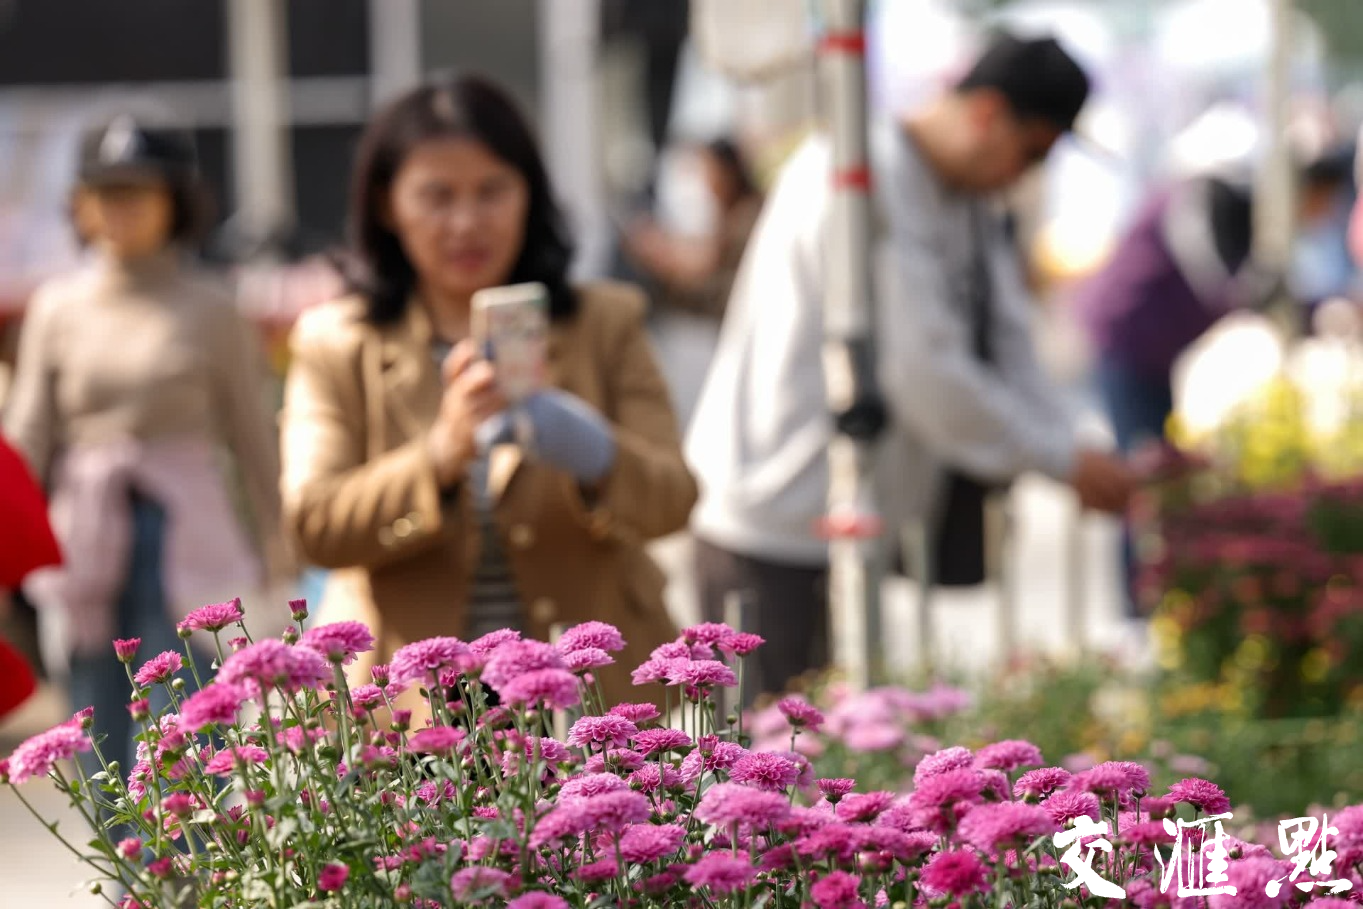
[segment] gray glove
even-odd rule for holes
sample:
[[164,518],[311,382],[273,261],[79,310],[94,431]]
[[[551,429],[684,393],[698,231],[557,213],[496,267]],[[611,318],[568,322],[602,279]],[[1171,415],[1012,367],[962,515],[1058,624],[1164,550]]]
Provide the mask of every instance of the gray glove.
[[[577,397],[557,389],[548,389],[530,395],[518,406],[488,419],[476,431],[477,444],[483,452],[495,444],[517,441],[527,448],[527,452],[547,464],[567,472],[583,483],[595,483],[602,479],[615,463],[616,445],[610,425],[597,411]],[[517,423],[525,423],[529,430],[527,439],[517,432]]]

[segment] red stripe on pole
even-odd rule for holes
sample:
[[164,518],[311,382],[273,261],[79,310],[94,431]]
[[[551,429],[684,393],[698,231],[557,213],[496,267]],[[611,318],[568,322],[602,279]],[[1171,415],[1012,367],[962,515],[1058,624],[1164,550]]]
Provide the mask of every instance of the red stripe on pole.
[[871,171],[868,166],[863,165],[834,172],[831,178],[834,190],[869,192],[872,180]]
[[823,53],[839,53],[859,55],[866,55],[866,43],[865,32],[861,30],[844,31],[830,32],[824,35],[819,44],[819,51]]

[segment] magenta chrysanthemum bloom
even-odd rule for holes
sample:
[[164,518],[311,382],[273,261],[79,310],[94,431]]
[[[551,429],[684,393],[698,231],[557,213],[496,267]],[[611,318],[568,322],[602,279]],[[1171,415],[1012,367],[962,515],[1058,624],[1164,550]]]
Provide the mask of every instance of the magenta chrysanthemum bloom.
[[1059,826],[1063,826],[1081,816],[1086,816],[1096,821],[1101,819],[1099,799],[1093,792],[1070,789],[1052,794],[1041,806]]
[[315,686],[332,676],[330,668],[322,656],[310,648],[290,646],[276,639],[266,639],[250,645],[228,656],[218,673],[218,683],[241,684],[252,696],[269,687],[277,687],[289,693]]
[[559,651],[566,654],[579,650],[593,648],[612,653],[618,652],[624,649],[626,643],[621,633],[615,626],[599,621],[589,621],[574,626],[564,631],[557,644]]
[[836,806],[835,812],[839,819],[849,822],[869,822],[878,816],[891,806],[897,797],[895,793],[886,791],[877,791],[863,794],[850,794],[840,800]]
[[733,637],[737,633],[735,629],[724,623],[707,622],[688,627],[682,631],[680,640],[688,645],[701,644],[713,646],[719,645]]
[[522,636],[518,630],[503,628],[488,633],[467,644],[469,650],[475,654],[488,655],[504,644],[521,640]]
[[970,768],[973,764],[974,758],[970,751],[963,747],[957,746],[935,752],[922,758],[915,769],[914,782],[916,789],[925,779],[948,772]]
[[695,886],[707,888],[718,894],[727,894],[745,889],[756,876],[756,870],[747,859],[720,852],[713,852],[704,856],[685,872],[684,879]]
[[241,621],[244,617],[239,597],[228,602],[206,605],[192,611],[177,625],[181,630],[217,632],[233,623]]
[[1049,767],[1029,771],[1021,775],[1015,784],[1013,790],[1015,798],[1031,801],[1039,801],[1068,786],[1072,779],[1072,773],[1061,768]]
[[856,876],[843,871],[831,871],[810,888],[810,895],[818,909],[866,909],[866,903],[860,899],[859,891],[861,880]]
[[1208,780],[1196,778],[1186,778],[1172,785],[1169,789],[1169,797],[1178,803],[1189,804],[1207,814],[1219,814],[1231,811],[1231,803],[1221,788]]
[[603,715],[605,716],[584,716],[577,720],[569,731],[568,743],[577,747],[590,748],[595,746],[601,749],[608,747],[624,748],[628,746],[630,738],[638,732],[637,727],[631,722],[619,716]]
[[684,758],[681,767],[682,776],[689,781],[695,781],[705,772],[728,771],[747,753],[747,749],[734,742],[711,742],[703,743]]
[[659,718],[661,714],[657,706],[651,703],[626,703],[617,705],[606,711],[611,715],[622,717],[638,725],[650,722]]
[[960,839],[986,853],[993,853],[1005,848],[1025,845],[1032,839],[1054,833],[1059,827],[1043,806],[1006,802],[976,806],[961,821],[957,831]]
[[126,859],[133,859],[141,855],[143,848],[143,842],[139,838],[133,837],[129,837],[124,839],[120,840],[117,847],[120,854]]
[[561,710],[575,706],[580,700],[580,690],[576,676],[564,669],[542,669],[527,672],[513,679],[499,689],[500,696],[510,705],[544,706],[550,709]]
[[420,729],[409,737],[409,749],[414,752],[447,755],[451,754],[467,736],[464,730],[446,726],[437,726]]
[[507,909],[569,909],[569,905],[566,900],[559,896],[539,891],[533,891],[516,897],[508,902]]
[[340,863],[332,862],[323,866],[318,875],[318,890],[325,892],[333,892],[342,889],[349,876],[349,866]]
[[1175,804],[1172,798],[1161,796],[1148,796],[1140,801],[1140,810],[1150,819],[1157,820],[1166,817],[1173,817]]
[[616,661],[605,650],[598,648],[583,648],[566,652],[563,657],[569,671],[578,674],[612,664]]
[[137,650],[141,643],[141,638],[133,638],[131,639],[117,639],[113,641],[113,645],[117,659],[121,662],[128,663],[134,659]]
[[446,668],[459,668],[469,652],[468,646],[456,637],[434,637],[404,645],[395,652],[388,666],[392,681],[399,683],[417,682],[423,684],[429,684],[438,679],[439,670]]
[[961,801],[978,802],[986,782],[981,772],[966,767],[947,770],[927,777],[917,783],[916,787],[910,795],[910,804],[916,807],[940,807]]
[[766,639],[754,633],[736,632],[732,636],[717,644],[721,649],[737,656],[745,656],[753,652],[766,643]]
[[548,766],[553,767],[572,760],[572,754],[564,744],[551,737],[545,737],[527,736],[524,740],[523,745],[525,755],[530,758],[544,761]]
[[372,710],[384,703],[384,692],[379,686],[372,684],[364,684],[351,689],[351,701],[356,708],[363,710]]
[[692,740],[685,732],[674,728],[659,728],[640,731],[633,736],[635,750],[645,756],[651,756],[658,753],[683,749],[692,745]]
[[358,654],[373,651],[374,643],[373,634],[365,624],[357,621],[340,621],[310,628],[303,633],[301,643],[312,648],[320,653],[330,661],[348,665],[353,662]]
[[1175,838],[1167,833],[1164,829],[1162,821],[1155,820],[1129,825],[1123,824],[1118,837],[1122,843],[1140,847],[1164,846],[1172,844]]
[[472,866],[456,872],[451,879],[451,891],[457,901],[475,901],[475,893],[480,899],[490,890],[492,896],[506,897],[514,880],[513,875],[499,869],[483,866]]
[[219,776],[230,776],[238,762],[243,765],[254,765],[262,763],[268,758],[268,753],[262,748],[252,745],[242,745],[224,749],[214,755],[204,767],[205,774]]
[[529,842],[531,848],[539,849],[545,846],[575,839],[583,835],[587,828],[587,819],[581,808],[582,802],[577,801],[561,804],[550,811],[537,821],[531,834]]
[[707,690],[716,686],[732,687],[737,685],[737,678],[733,670],[722,662],[714,660],[678,660],[668,665],[666,678],[669,685],[683,685],[703,690]]
[[785,792],[798,778],[799,770],[795,763],[782,755],[771,753],[750,753],[740,758],[734,765],[730,772],[731,781],[774,792]]
[[196,733],[210,725],[228,726],[236,722],[241,704],[248,695],[245,689],[236,684],[220,682],[211,684],[185,699],[180,712],[181,727]]
[[951,849],[939,853],[931,858],[922,870],[920,882],[925,888],[937,894],[964,896],[987,889],[987,870],[974,851],[963,849]]
[[179,653],[172,651],[165,651],[149,660],[140,667],[134,675],[134,679],[137,684],[144,687],[154,684],[167,682],[172,676],[183,668],[183,661]]
[[793,728],[800,729],[806,729],[817,732],[825,722],[824,715],[814,706],[801,697],[791,696],[778,701],[777,707]]
[[640,823],[627,828],[620,839],[620,850],[626,862],[642,864],[654,862],[676,852],[686,835],[686,829],[678,824],[653,825]]
[[1135,795],[1142,796],[1151,789],[1151,780],[1149,772],[1144,766],[1137,762],[1129,761],[1115,761],[1114,764],[1126,772],[1128,779],[1129,791]]
[[831,802],[836,803],[855,789],[856,783],[855,779],[837,778],[823,778],[816,781],[821,793]]
[[[1281,862],[1271,858],[1260,857],[1230,862],[1226,872],[1227,884],[1236,888],[1236,895],[1215,894],[1208,898],[1209,905],[1215,909],[1276,909],[1294,904],[1295,889],[1284,880],[1293,873],[1293,865],[1289,862]],[[1267,896],[1266,885],[1275,880],[1282,882],[1281,887],[1276,896]]]
[[567,802],[579,799],[588,799],[611,792],[625,790],[629,788],[625,780],[613,774],[606,773],[580,775],[568,781],[561,787],[559,798],[560,802]]
[[588,831],[616,833],[632,825],[648,821],[650,816],[650,806],[647,796],[627,788],[607,793],[580,802],[581,810],[586,814]]
[[629,776],[629,782],[632,787],[646,793],[654,793],[661,789],[666,790],[679,790],[685,785],[682,775],[671,766],[663,765],[661,769],[657,763],[651,762],[642,765]]
[[977,752],[975,758],[975,767],[982,769],[991,769],[1009,772],[1025,766],[1038,767],[1044,762],[1038,746],[1024,740],[1005,740],[986,745]]
[[566,670],[566,665],[560,653],[552,646],[539,641],[522,640],[504,643],[491,654],[483,671],[483,682],[499,690],[517,677],[536,670],[551,669]]
[[658,658],[654,657],[646,661],[631,672],[632,683],[637,686],[663,682],[667,680],[672,664],[677,662],[677,658]]
[[75,724],[66,722],[28,739],[19,745],[9,757],[8,775],[11,783],[18,785],[32,778],[46,776],[58,761],[71,759],[78,753],[91,750],[91,743],[86,733]]
[[734,783],[721,783],[707,789],[694,813],[697,818],[713,826],[723,829],[735,824],[760,828],[779,822],[790,813],[789,799],[777,792],[766,791]]

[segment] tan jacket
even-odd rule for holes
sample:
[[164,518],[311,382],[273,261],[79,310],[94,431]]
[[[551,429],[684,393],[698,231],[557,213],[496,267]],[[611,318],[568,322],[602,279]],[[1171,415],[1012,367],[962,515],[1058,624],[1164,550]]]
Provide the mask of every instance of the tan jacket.
[[[397,324],[379,327],[364,320],[364,301],[351,297],[307,312],[291,338],[294,360],[287,381],[283,422],[283,494],[286,523],[312,562],[337,570],[322,609],[327,621],[353,617],[369,623],[378,638],[377,652],[352,666],[353,677],[364,678],[373,662],[387,661],[400,645],[430,636],[462,634],[469,578],[481,554],[472,501],[462,487],[443,502],[424,439],[439,407],[441,388],[430,350],[431,325],[421,306],[411,305]],[[599,620],[617,624],[631,645],[601,676],[611,698],[653,699],[658,693],[630,690],[628,673],[656,646],[676,636],[663,603],[664,576],[642,549],[646,541],[684,528],[698,491],[681,454],[677,423],[643,328],[645,300],[627,285],[600,283],[581,287],[579,313],[551,329],[548,360],[551,382],[596,407],[616,428],[617,458],[593,509],[586,507],[575,482],[565,473],[525,459],[514,445],[497,446],[489,470],[495,517],[526,612],[525,632],[546,640],[552,624]]]

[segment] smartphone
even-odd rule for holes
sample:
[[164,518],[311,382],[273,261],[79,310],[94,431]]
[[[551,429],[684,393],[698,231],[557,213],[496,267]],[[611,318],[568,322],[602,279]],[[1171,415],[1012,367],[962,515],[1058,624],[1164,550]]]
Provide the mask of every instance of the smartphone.
[[549,328],[547,287],[539,283],[525,283],[485,289],[474,294],[472,299],[471,326],[474,339],[483,353],[493,364],[500,389],[507,400],[514,404],[547,385],[547,352]]

